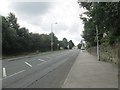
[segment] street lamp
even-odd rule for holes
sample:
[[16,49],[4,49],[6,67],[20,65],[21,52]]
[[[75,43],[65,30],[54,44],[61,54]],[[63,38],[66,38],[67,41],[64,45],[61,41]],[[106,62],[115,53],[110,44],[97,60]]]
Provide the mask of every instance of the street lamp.
[[57,22],[53,23],[51,23],[51,51],[53,51],[53,42],[54,44],[53,39],[53,24],[57,24]]

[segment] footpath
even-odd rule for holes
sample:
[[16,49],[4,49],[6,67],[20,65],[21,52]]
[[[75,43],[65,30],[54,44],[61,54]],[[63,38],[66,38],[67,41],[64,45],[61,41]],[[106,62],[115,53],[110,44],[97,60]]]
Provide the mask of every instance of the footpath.
[[118,67],[115,65],[108,63],[109,62],[98,61],[96,57],[90,54],[86,51],[81,51],[83,52],[80,52],[68,75],[62,87],[63,88],[118,88]]

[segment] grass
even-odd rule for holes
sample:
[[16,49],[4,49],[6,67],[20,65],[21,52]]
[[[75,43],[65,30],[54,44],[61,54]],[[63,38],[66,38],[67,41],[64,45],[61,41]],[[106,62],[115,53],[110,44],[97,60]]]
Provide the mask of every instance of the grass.
[[34,55],[43,53],[47,53],[45,52],[22,52],[24,53],[20,53],[12,55],[3,55],[2,58],[3,60],[6,59],[14,58],[27,56],[28,55]]
[[[51,51],[47,51],[45,52],[27,52],[19,53],[12,55],[4,55],[2,56],[2,60],[10,59],[13,58],[17,58],[27,56],[33,55],[44,54],[51,53]],[[57,50],[53,52],[63,51],[64,50]]]

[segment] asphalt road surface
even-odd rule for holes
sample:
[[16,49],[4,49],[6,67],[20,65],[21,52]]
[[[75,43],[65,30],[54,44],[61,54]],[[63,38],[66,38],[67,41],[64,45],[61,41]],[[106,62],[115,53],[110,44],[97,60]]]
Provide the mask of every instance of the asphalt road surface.
[[73,50],[69,50],[57,51],[49,53],[33,56],[14,60],[8,61],[3,61],[2,65],[3,69],[3,78],[1,79],[3,84],[2,87],[5,88],[60,88],[64,82],[71,67],[76,59],[77,56],[79,52],[78,48]]

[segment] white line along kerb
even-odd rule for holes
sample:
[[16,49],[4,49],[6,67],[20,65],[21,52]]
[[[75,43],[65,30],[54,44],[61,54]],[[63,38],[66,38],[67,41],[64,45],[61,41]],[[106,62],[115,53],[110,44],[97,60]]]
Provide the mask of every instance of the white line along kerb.
[[3,67],[3,77],[6,77],[7,76],[6,71],[5,67],[4,69]]
[[33,66],[27,62],[24,63],[31,67]]
[[40,59],[39,59],[38,60],[45,62],[47,61]]

